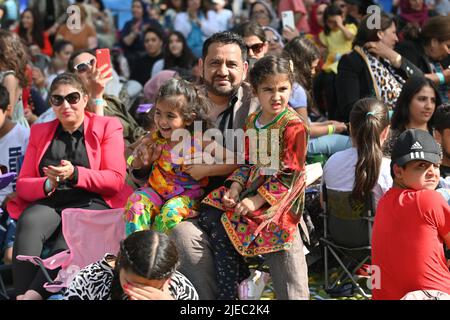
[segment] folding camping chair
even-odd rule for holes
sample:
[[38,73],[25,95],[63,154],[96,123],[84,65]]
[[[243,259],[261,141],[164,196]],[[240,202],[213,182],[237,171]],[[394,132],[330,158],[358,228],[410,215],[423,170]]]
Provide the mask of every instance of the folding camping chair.
[[[335,292],[339,285],[343,283],[348,279],[351,283],[365,298],[369,298],[370,294],[363,290],[357,281],[356,273],[365,263],[370,262],[371,254],[371,239],[373,219],[373,199],[372,195],[368,196],[364,201],[354,201],[351,196],[351,192],[346,192],[327,189],[324,184],[322,189],[324,205],[324,215],[323,213],[324,225],[323,236],[320,240],[323,246],[324,252],[324,266],[325,290],[328,294]],[[329,251],[337,262],[341,270],[336,280],[330,286],[329,271]]]
[[[123,208],[118,209],[100,210],[90,210],[75,208],[69,208],[62,211],[62,231],[69,249],[54,255],[46,259],[42,259],[36,256],[28,256],[18,255],[17,259],[23,261],[28,261],[40,267],[44,273],[48,281],[44,286],[49,292],[55,293],[59,292],[68,286],[77,273],[86,266],[101,259],[107,253],[116,254],[119,250],[121,240],[125,238],[125,223],[123,217]],[[61,267],[56,279],[51,279],[46,269],[54,270],[54,269]]]

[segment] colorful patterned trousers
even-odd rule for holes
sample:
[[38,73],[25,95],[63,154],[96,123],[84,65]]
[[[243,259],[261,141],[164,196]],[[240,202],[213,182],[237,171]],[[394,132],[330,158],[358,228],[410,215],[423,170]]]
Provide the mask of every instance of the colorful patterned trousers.
[[152,229],[164,233],[168,232],[184,219],[196,216],[199,202],[185,195],[176,196],[166,201],[155,191],[149,187],[145,187],[136,190],[129,198],[125,207],[126,237],[134,232],[143,230]]

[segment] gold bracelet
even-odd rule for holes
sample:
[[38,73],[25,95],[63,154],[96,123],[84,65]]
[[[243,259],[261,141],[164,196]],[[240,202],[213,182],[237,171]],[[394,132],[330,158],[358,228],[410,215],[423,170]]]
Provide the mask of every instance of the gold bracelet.
[[402,57],[399,53],[395,60],[395,64],[401,66],[401,63]]

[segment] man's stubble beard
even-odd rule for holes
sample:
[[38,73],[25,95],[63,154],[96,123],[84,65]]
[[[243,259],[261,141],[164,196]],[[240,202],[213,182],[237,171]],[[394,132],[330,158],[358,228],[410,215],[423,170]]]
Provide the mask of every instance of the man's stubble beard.
[[213,83],[206,80],[203,74],[201,78],[201,83],[205,85],[208,92],[212,93],[214,95],[222,97],[231,97],[235,95],[239,88],[242,84],[242,79],[239,84],[232,86],[231,89],[225,92],[214,87]]

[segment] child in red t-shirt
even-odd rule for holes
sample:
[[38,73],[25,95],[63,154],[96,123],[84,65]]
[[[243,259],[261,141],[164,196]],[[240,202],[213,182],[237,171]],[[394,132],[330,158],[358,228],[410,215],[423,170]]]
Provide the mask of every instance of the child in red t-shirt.
[[401,134],[395,144],[391,156],[391,174],[394,180],[394,185],[380,200],[377,208],[373,230],[372,241],[372,264],[377,272],[373,272],[373,299],[400,299],[408,293],[417,290],[435,290],[450,295],[450,273],[444,253],[444,244],[450,247],[450,207],[439,193],[435,189],[439,181],[439,165],[441,161],[441,151],[439,146],[428,132],[417,129],[408,129]]

